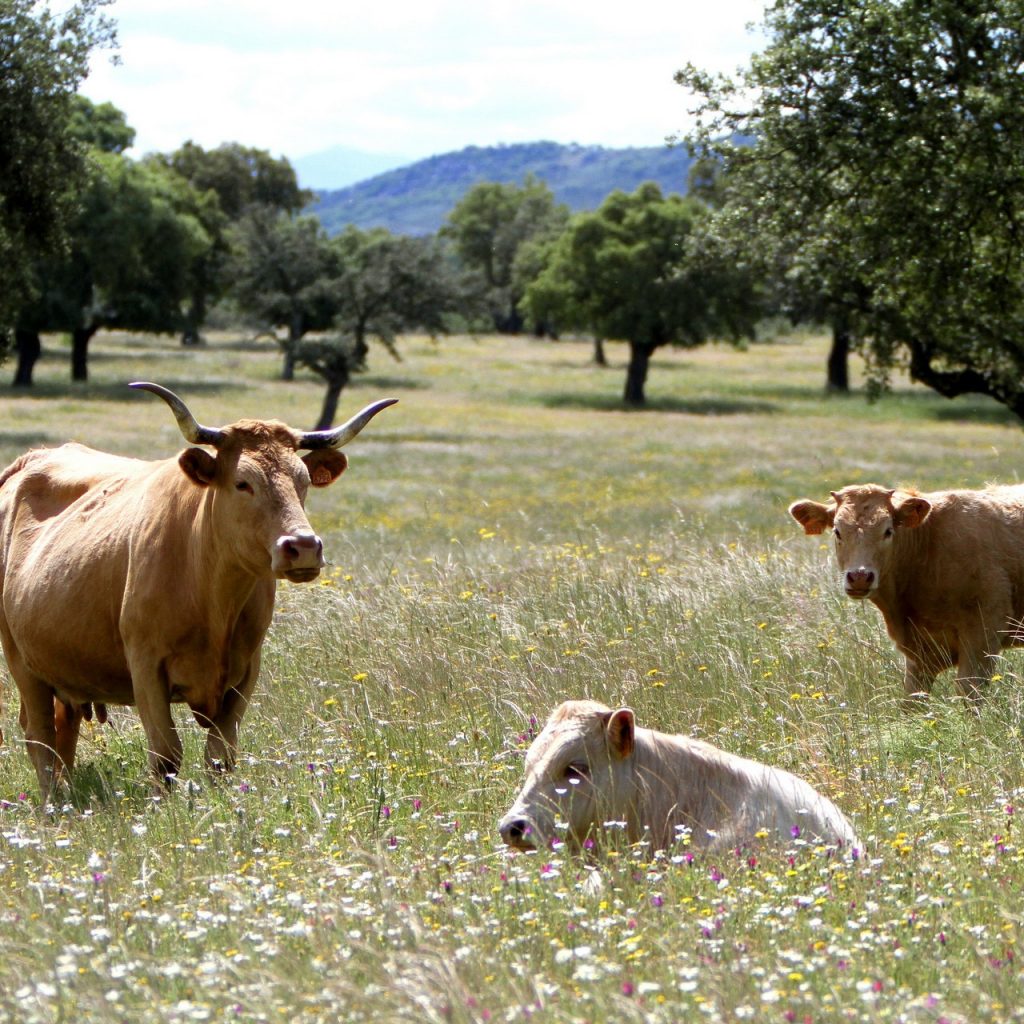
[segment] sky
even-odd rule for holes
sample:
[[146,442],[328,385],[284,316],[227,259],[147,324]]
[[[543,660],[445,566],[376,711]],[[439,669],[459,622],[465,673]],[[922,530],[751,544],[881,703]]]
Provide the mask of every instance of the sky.
[[132,155],[173,150],[189,139],[209,149],[227,141],[255,147],[294,160],[338,146],[412,160],[463,148],[544,140],[612,147],[657,145],[688,126],[686,92],[673,82],[673,73],[686,63],[731,73],[758,48],[758,35],[746,27],[761,20],[763,0],[311,0],[115,0],[105,10],[118,23],[119,63],[112,65],[109,51],[97,54],[81,91],[95,102],[110,101],[124,112],[137,135]]

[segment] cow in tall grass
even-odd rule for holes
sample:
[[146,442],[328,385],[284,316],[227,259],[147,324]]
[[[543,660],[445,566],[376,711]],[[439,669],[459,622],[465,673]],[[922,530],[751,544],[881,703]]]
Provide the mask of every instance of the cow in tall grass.
[[999,652],[1024,641],[1024,486],[995,487],[984,490],[954,490],[922,494],[870,484],[848,486],[833,493],[827,503],[801,499],[788,509],[807,534],[816,535],[832,529],[841,586],[850,598],[870,601],[880,609],[889,635],[905,659],[904,686],[906,705],[914,707],[930,692],[939,672],[956,665],[956,684],[960,695],[975,701],[988,681],[998,673]]
[[542,848],[561,838],[575,851],[599,840],[604,822],[622,821],[628,842],[648,840],[654,849],[669,848],[685,832],[693,849],[730,847],[762,840],[789,845],[796,837],[854,849],[860,846],[852,825],[832,802],[792,773],[732,754],[705,742],[680,735],[670,735],[637,726],[631,708],[612,709],[594,701],[566,701],[556,708],[526,754],[524,787],[498,826],[506,845],[523,850]]
[[338,450],[394,399],[374,403],[334,431],[300,432],[276,421],[245,420],[219,429],[201,426],[178,396],[156,384],[134,383],[167,401],[187,442],[214,448],[186,447],[178,456],[153,462],[124,458],[73,444],[27,452],[0,474],[0,640],[21,700],[20,720],[44,801],[62,774],[71,772],[82,720],[109,704],[136,705],[147,736],[151,769],[161,778],[179,771],[183,749],[170,710],[174,702],[186,703],[207,731],[206,760],[211,767],[230,768],[236,756],[238,728],[258,675],[262,643],[271,621],[277,579],[304,582],[315,579],[324,563],[322,542],[310,526],[303,507],[309,486],[327,487],[346,469],[347,457]]

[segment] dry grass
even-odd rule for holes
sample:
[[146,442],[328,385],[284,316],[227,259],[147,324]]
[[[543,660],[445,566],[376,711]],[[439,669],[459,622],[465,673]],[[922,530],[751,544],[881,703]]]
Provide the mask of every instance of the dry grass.
[[[1007,657],[1004,680],[977,721],[954,705],[947,680],[927,714],[909,719],[897,707],[899,667],[873,609],[846,601],[834,586],[827,550],[787,519],[786,503],[857,480],[916,483],[925,488],[1015,480],[1023,463],[1018,426],[988,402],[941,400],[905,383],[881,403],[823,398],[824,341],[806,336],[740,352],[720,347],[659,355],[651,372],[648,412],[617,408],[623,370],[591,367],[587,345],[498,338],[403,339],[401,365],[374,352],[372,371],[343,397],[346,411],[389,393],[401,398],[351,446],[352,470],[310,505],[333,565],[316,585],[282,586],[259,694],[243,729],[244,758],[230,782],[211,787],[201,773],[198,728],[183,720],[188,780],[164,800],[149,800],[141,732],[130,710],[84,737],[75,803],[39,815],[8,681],[2,718],[8,743],[0,749],[0,1021],[318,1021],[1000,1021],[1024,1017],[1018,946],[1022,868],[1015,812],[1023,791],[1019,658]],[[643,724],[695,734],[801,773],[838,802],[869,843],[861,861],[841,864],[808,847],[707,858],[624,849],[605,866],[606,888],[595,897],[562,854],[508,856],[493,829],[518,784],[522,752],[538,719],[565,696],[631,703]],[[123,388],[130,379],[153,379],[181,393],[200,420],[216,424],[258,414],[309,427],[321,403],[318,381],[278,382],[274,347],[224,337],[202,350],[184,351],[169,339],[97,338],[90,384],[73,388],[57,341],[31,396],[2,393],[0,459],[68,438],[143,457],[172,456],[182,443],[163,403]]]

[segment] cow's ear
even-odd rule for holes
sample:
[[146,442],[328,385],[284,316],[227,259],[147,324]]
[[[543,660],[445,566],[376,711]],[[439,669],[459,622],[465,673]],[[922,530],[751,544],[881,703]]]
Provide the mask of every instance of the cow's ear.
[[197,448],[187,448],[179,456],[179,465],[187,477],[198,485],[204,487],[209,485],[213,482],[216,472],[216,458],[203,449]]
[[629,708],[621,708],[609,713],[606,726],[606,734],[609,747],[613,753],[622,758],[628,757],[634,749],[635,737],[635,719],[634,712]]
[[315,487],[325,487],[330,485],[344,472],[348,465],[347,456],[342,452],[330,448],[314,450],[303,456],[303,460],[309,472],[311,484]]
[[931,511],[931,503],[923,497],[914,495],[906,498],[897,504],[894,503],[894,522],[900,527],[912,528],[920,526],[925,520]]
[[803,528],[806,534],[813,535],[821,534],[827,529],[832,527],[837,506],[833,504],[828,505],[810,500],[802,500],[792,504],[788,509],[789,513]]

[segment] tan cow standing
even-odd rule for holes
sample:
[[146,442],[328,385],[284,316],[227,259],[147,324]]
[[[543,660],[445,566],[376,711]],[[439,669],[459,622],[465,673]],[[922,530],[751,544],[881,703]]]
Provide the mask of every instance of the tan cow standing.
[[[695,848],[729,847],[762,839],[790,845],[797,837],[856,849],[860,845],[853,828],[841,811],[804,781],[789,772],[735,755],[698,740],[637,727],[631,708],[612,709],[595,701],[567,701],[555,709],[527,752],[525,785],[498,828],[507,845],[526,850],[545,847],[554,839],[564,839],[576,851],[588,840],[597,840],[604,822],[622,821],[629,841],[649,840],[655,850],[668,848],[678,839],[681,828],[690,830],[690,845]],[[563,833],[555,826],[560,820],[567,825]]]
[[276,421],[245,420],[222,428],[201,427],[178,396],[155,384],[137,383],[169,404],[187,441],[215,449],[187,448],[176,457],[150,462],[98,452],[76,444],[30,451],[0,473],[0,641],[21,698],[20,720],[44,801],[61,775],[72,768],[82,719],[110,704],[136,705],[146,734],[151,768],[159,778],[178,773],[183,749],[171,713],[172,702],[186,703],[208,732],[206,759],[210,767],[231,768],[236,756],[238,728],[259,673],[261,645],[271,621],[277,579],[305,582],[317,577],[324,562],[322,547],[302,508],[308,488],[328,486],[346,469],[347,457],[336,449],[350,440],[393,398],[372,404],[336,430],[304,433]]
[[1024,486],[995,487],[984,490],[958,490],[922,494],[874,485],[853,485],[832,493],[831,502],[798,501],[789,508],[791,514],[812,536],[832,528],[842,585],[850,598],[871,600],[881,611],[888,633],[905,658],[904,697],[911,707],[930,692],[937,674],[955,664],[959,694],[975,700],[986,683],[997,673],[1000,650],[1022,643],[1021,621],[1024,616]]

